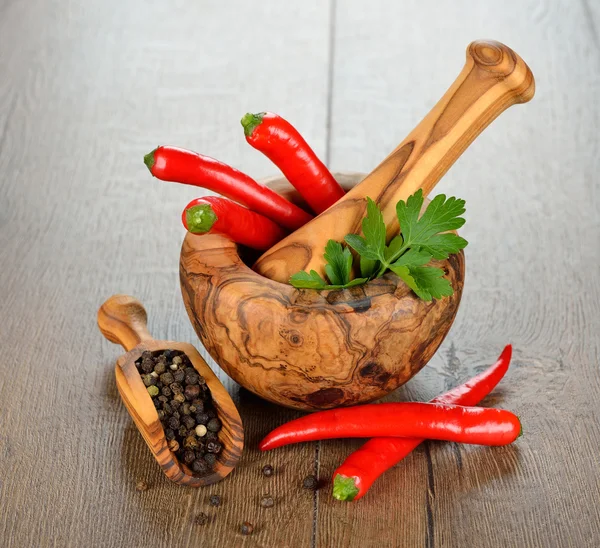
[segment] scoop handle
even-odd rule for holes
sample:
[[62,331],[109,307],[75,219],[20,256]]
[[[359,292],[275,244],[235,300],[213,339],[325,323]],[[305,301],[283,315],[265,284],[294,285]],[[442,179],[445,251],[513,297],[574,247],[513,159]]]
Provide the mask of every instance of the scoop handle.
[[430,112],[397,148],[382,161],[364,180],[328,209],[308,223],[285,238],[263,254],[252,268],[259,273],[278,282],[287,283],[291,275],[301,270],[309,271],[313,269],[324,275],[323,252],[329,238],[341,243],[347,234],[360,233],[362,220],[366,212],[366,197],[373,199],[382,211],[389,239],[399,231],[395,204],[421,189],[426,196],[450,167],[476,137],[501,113],[512,105],[529,101],[535,93],[534,78],[528,66],[514,51],[499,42],[480,40],[471,43],[467,48],[466,63],[456,80]]
[[98,325],[103,335],[110,341],[114,343],[119,344],[128,352],[144,341],[153,339],[147,329],[147,313],[140,301],[131,296],[119,294],[111,297],[99,308],[97,319]]

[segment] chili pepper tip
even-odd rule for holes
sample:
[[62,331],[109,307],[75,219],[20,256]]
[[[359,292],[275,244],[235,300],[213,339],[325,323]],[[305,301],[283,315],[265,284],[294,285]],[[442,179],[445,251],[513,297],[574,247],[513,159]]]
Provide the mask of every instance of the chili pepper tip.
[[247,113],[241,118],[241,123],[244,129],[244,133],[246,137],[251,136],[254,131],[256,127],[262,123],[265,112],[255,114]]
[[354,500],[359,491],[354,479],[356,478],[344,476],[338,473],[334,478],[332,495],[336,499],[342,501],[350,501]]
[[155,162],[155,158],[154,156],[157,149],[154,149],[149,153],[144,156],[144,162],[145,164],[151,172]]
[[188,231],[197,234],[203,234],[209,232],[217,220],[218,218],[210,204],[200,204],[185,210],[185,214],[184,225]]

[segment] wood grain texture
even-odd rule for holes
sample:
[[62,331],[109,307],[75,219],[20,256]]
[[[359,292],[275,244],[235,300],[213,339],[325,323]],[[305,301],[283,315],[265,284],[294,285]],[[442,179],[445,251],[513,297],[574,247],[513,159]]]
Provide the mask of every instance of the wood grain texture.
[[388,240],[398,233],[399,229],[395,206],[399,200],[405,200],[421,188],[426,197],[439,180],[469,145],[495,118],[512,105],[527,102],[533,97],[535,90],[534,78],[528,66],[514,51],[500,42],[478,40],[468,45],[465,66],[449,89],[411,133],[360,183],[323,213],[279,242],[260,257],[253,267],[259,274],[285,284],[292,275],[301,270],[315,270],[323,277],[325,262],[322,252],[328,240],[342,241],[347,234],[360,233],[362,220],[366,213],[366,198],[370,197],[380,206],[387,229]]
[[[205,348],[225,372],[243,387],[272,402],[298,409],[309,411],[366,403],[385,396],[412,378],[431,358],[447,334],[457,313],[464,282],[464,256],[462,252],[446,260],[431,262],[444,271],[455,292],[451,297],[429,302],[420,299],[392,272],[361,286],[340,291],[298,290],[288,284],[278,283],[251,270],[240,257],[236,243],[217,235],[202,236],[187,234],[183,244],[180,265],[180,278],[186,310]],[[335,176],[347,191],[363,179],[363,175],[339,177]],[[270,184],[281,191],[284,181],[276,180]]]
[[[125,295],[113,295],[98,310],[98,325],[103,335],[110,341],[121,345],[128,352],[117,360],[115,368],[116,385],[122,400],[129,413],[157,462],[167,477],[177,484],[194,487],[202,487],[216,483],[228,475],[237,464],[242,454],[244,437],[242,422],[237,409],[230,395],[202,357],[192,345],[178,342],[153,340],[147,329],[147,314],[142,304],[135,298]],[[178,350],[187,355],[192,365],[205,380],[222,426],[219,436],[223,448],[211,473],[198,477],[170,451],[157,411],[136,367],[135,363],[145,351],[156,352],[168,349]]]
[[[600,263],[600,142],[600,53],[598,46],[600,7],[593,0],[508,0],[504,2],[433,1],[260,2],[187,2],[7,0],[0,2],[0,454],[0,545],[7,548],[100,547],[376,547],[595,548],[600,544],[599,426],[600,422],[600,280],[594,266]],[[438,185],[438,191],[467,198],[467,281],[453,329],[425,369],[385,400],[427,400],[490,364],[508,341],[515,347],[513,365],[504,382],[484,403],[511,409],[522,417],[526,433],[513,448],[468,448],[438,443],[425,444],[383,477],[357,505],[335,502],[326,484],[316,495],[298,487],[304,475],[315,472],[325,481],[358,441],[295,445],[261,455],[256,443],[272,428],[300,414],[265,402],[230,381],[200,346],[181,300],[178,266],[184,232],[179,223],[181,208],[197,195],[197,190],[150,180],[141,157],[161,141],[211,154],[258,178],[277,173],[267,160],[245,144],[238,118],[245,112],[270,109],[289,118],[333,169],[369,172],[426,113],[461,68],[464,45],[481,36],[493,36],[510,45],[528,61],[537,79],[536,99],[523,108],[510,109],[473,143]],[[113,375],[118,349],[99,334],[94,318],[101,303],[114,292],[135,294],[148,306],[150,333],[196,345],[233,397],[243,418],[246,448],[237,468],[224,480],[203,490],[174,485],[160,470],[120,400]],[[241,537],[237,527],[247,519],[257,526],[253,537]],[[277,501],[272,509],[261,509],[258,499],[269,492]],[[202,510],[210,516],[206,527],[193,526],[194,516]],[[270,462],[277,470],[272,478],[262,478],[259,469]],[[215,492],[224,498],[221,508],[209,507],[208,497]],[[141,478],[151,487],[142,494],[134,490]]]

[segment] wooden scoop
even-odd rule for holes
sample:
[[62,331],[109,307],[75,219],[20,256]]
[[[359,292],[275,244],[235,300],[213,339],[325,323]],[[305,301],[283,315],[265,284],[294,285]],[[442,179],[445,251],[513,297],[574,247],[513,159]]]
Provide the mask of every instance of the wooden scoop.
[[[217,482],[229,474],[236,465],[242,453],[243,445],[243,430],[240,416],[229,394],[202,357],[192,345],[185,343],[153,340],[147,329],[147,314],[141,303],[135,298],[125,295],[113,295],[98,310],[98,324],[101,331],[107,339],[124,347],[127,353],[117,360],[115,371],[117,388],[128,411],[151,451],[167,477],[176,483],[196,487],[209,485]],[[205,379],[209,389],[222,426],[219,437],[223,447],[212,473],[201,477],[195,477],[186,465],[179,462],[175,455],[169,450],[163,429],[151,398],[135,365],[135,361],[147,350],[153,352],[166,350],[173,349],[186,353],[193,366]]]
[[454,83],[430,112],[398,147],[367,177],[330,208],[271,248],[259,258],[253,267],[257,272],[278,282],[288,283],[290,276],[301,270],[315,270],[324,276],[324,249],[329,238],[341,242],[348,233],[360,233],[362,220],[366,211],[366,196],[373,198],[382,210],[387,229],[388,239],[398,233],[399,227],[395,212],[396,203],[421,189],[426,196],[450,167],[475,138],[501,113],[513,104],[527,102],[534,96],[535,87],[533,75],[523,60],[507,46],[494,41],[475,41],[468,46],[466,64]]

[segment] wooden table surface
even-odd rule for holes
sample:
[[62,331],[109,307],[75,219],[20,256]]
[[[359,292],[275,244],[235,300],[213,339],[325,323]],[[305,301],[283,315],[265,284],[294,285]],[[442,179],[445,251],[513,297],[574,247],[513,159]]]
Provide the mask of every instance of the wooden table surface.
[[[596,547],[600,545],[600,277],[600,137],[600,5],[592,0],[477,2],[392,1],[192,2],[0,0],[0,545],[7,547],[292,546]],[[427,442],[381,479],[360,503],[340,503],[331,498],[330,474],[359,441],[315,443],[259,454],[256,443],[271,427],[299,414],[264,402],[236,386],[211,362],[234,396],[245,424],[247,446],[239,467],[224,482],[199,490],[171,485],[156,465],[118,397],[112,368],[122,349],[103,340],[96,326],[96,309],[112,293],[131,293],[147,306],[150,330],[158,338],[191,342],[204,352],[185,313],[178,282],[178,256],[183,234],[178,213],[199,191],[151,179],[141,157],[159,143],[177,144],[214,156],[260,178],[278,171],[245,143],[238,120],[245,111],[274,110],[292,120],[333,170],[369,171],[402,140],[447,88],[462,66],[466,44],[479,37],[502,40],[523,56],[537,77],[537,95],[530,104],[511,108],[484,132],[444,178],[437,189],[467,199],[467,276],[462,305],[450,334],[428,366],[389,400],[426,400],[493,362],[506,343],[514,344],[514,363],[501,387],[485,402],[514,410],[524,422],[524,436],[513,445],[500,449]],[[325,484],[316,494],[300,489],[301,478],[315,471]],[[252,537],[241,537],[238,526],[246,519],[256,525]],[[261,510],[258,501],[267,492],[275,498],[275,508]],[[194,516],[202,510],[211,517],[206,526],[194,525]],[[271,479],[261,477],[260,468],[270,462],[277,472]],[[213,492],[224,497],[220,508],[207,506]],[[146,492],[135,491],[139,479],[150,485]]]

